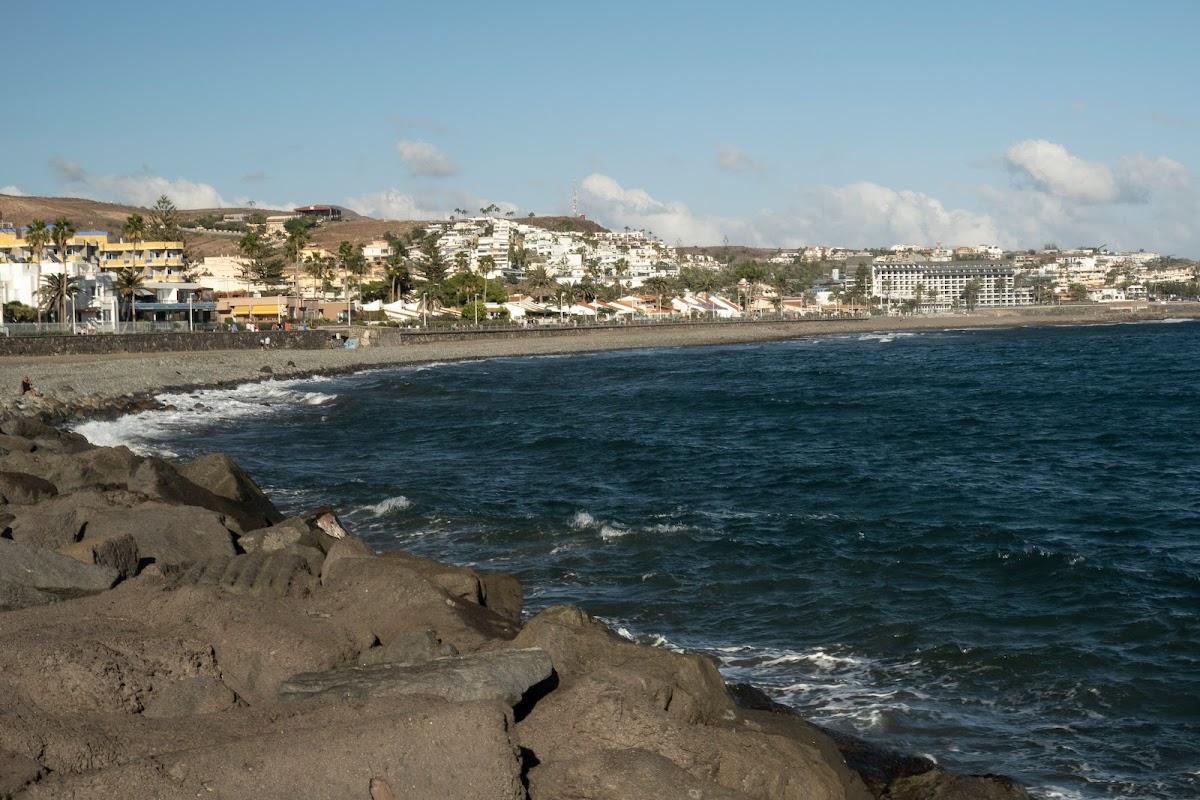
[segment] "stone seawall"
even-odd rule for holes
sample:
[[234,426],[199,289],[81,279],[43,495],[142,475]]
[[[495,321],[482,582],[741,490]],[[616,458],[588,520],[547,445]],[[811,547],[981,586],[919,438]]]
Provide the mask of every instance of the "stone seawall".
[[130,353],[185,352],[232,350],[253,350],[261,348],[263,339],[269,338],[271,349],[304,350],[319,350],[330,346],[330,334],[324,331],[264,332],[235,332],[157,333],[146,334],[21,337],[0,338],[0,356],[45,356]]

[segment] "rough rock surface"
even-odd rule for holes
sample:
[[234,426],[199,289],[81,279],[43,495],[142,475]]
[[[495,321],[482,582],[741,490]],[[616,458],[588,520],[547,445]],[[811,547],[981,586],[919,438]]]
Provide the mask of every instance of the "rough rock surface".
[[119,578],[119,572],[113,568],[86,564],[68,556],[6,539],[0,538],[0,582],[22,585],[45,591],[72,593],[83,593],[103,591],[113,586]]
[[549,678],[553,670],[549,654],[537,649],[486,652],[463,656],[449,656],[411,664],[384,663],[352,666],[321,673],[306,673],[293,676],[280,687],[280,697],[285,700],[320,695],[360,699],[402,695],[427,695],[457,702],[480,700],[501,702],[511,707],[517,704],[529,689]]
[[612,800],[653,797],[668,800],[1025,800],[1024,791],[1006,778],[951,775],[924,759],[890,753],[850,737],[829,735],[751,687],[726,687],[710,659],[630,643],[577,607],[549,608],[521,624],[522,592],[518,579],[404,553],[376,554],[324,508],[285,520],[247,474],[225,456],[211,454],[184,464],[137,455],[124,448],[100,448],[32,420],[0,420],[0,764],[0,798],[180,797],[255,798],[530,798],[534,800]]

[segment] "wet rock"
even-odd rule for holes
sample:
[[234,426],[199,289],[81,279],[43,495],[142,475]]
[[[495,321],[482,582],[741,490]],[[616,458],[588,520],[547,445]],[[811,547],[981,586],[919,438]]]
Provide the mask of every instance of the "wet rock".
[[328,672],[299,674],[287,680],[280,688],[280,699],[288,700],[317,695],[356,699],[408,695],[421,695],[438,697],[454,702],[485,700],[502,702],[510,706],[516,705],[527,690],[550,677],[553,669],[549,654],[537,649],[488,652],[441,658],[415,664],[378,664],[337,669]]
[[0,538],[0,582],[25,586],[44,591],[72,594],[103,591],[113,586],[119,578],[118,571],[111,568],[86,564],[64,555]]
[[44,479],[36,476],[22,473],[0,471],[0,502],[16,505],[26,505],[35,504],[59,494],[55,485]]

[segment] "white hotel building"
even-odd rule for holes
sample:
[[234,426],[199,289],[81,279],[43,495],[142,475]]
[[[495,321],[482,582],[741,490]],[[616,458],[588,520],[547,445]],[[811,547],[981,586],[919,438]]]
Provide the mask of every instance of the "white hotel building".
[[1032,290],[1014,286],[1016,271],[1012,265],[996,261],[935,262],[908,260],[881,260],[872,264],[872,294],[889,306],[908,300],[916,300],[920,286],[920,311],[930,312],[947,311],[962,304],[963,293],[970,281],[978,281],[979,290],[976,303],[978,307],[995,307],[1031,305],[1033,301]]

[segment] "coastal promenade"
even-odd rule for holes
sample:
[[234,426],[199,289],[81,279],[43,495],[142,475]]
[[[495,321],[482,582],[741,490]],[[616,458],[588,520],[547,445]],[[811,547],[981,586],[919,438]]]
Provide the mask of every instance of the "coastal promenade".
[[[1067,306],[954,315],[827,320],[757,321],[614,327],[431,331],[373,328],[354,331],[369,345],[361,348],[207,350],[183,352],[110,352],[101,354],[29,355],[0,356],[0,410],[54,419],[120,412],[141,407],[154,395],[164,391],[235,384],[270,378],[292,378],[435,361],[575,353],[654,347],[708,346],[875,332],[1112,323],[1200,317],[1200,304],[1142,305],[1139,310],[1101,306]],[[20,379],[28,375],[42,396],[38,399],[19,396]],[[200,337],[212,334],[179,334]]]

